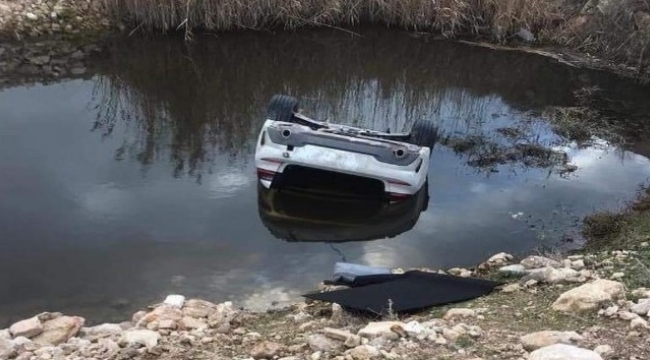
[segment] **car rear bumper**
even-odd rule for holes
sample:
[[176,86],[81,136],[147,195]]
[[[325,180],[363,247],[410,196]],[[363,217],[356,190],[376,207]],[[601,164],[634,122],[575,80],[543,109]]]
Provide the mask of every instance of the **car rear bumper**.
[[[410,147],[410,152],[414,154],[409,161],[398,161],[407,157],[402,157],[393,163],[387,159],[391,150],[405,145],[392,143],[388,144],[380,142],[366,142],[362,139],[345,139],[341,141],[364,143],[363,151],[357,152],[352,148],[348,149],[335,145],[326,137],[327,141],[315,144],[308,140],[298,139],[299,146],[285,141],[275,142],[269,134],[268,127],[273,125],[267,125],[263,129],[258,140],[255,158],[258,178],[264,187],[270,188],[278,175],[283,173],[288,166],[298,166],[334,172],[378,180],[383,183],[385,192],[395,199],[412,195],[422,188],[426,180],[429,162],[429,148]],[[371,146],[376,146],[379,151],[373,152]]]

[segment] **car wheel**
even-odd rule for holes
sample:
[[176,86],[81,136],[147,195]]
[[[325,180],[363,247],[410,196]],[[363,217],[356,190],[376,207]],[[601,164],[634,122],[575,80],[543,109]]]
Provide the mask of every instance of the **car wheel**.
[[284,122],[293,122],[294,115],[298,110],[298,101],[295,97],[279,94],[275,94],[271,99],[269,103],[267,113],[267,117],[272,120]]
[[434,146],[438,139],[438,128],[433,122],[424,120],[417,120],[414,124],[411,130],[409,142],[415,145],[428,147],[432,150]]

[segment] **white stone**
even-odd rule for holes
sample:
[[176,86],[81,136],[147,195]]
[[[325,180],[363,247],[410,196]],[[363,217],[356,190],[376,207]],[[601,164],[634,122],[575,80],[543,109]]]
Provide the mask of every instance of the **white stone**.
[[610,277],[611,280],[619,280],[621,279],[626,275],[622,272],[615,272],[617,273],[613,273]]
[[615,300],[624,296],[624,287],[621,283],[609,280],[599,279],[572,289],[564,293],[553,303],[552,308],[557,311],[565,312],[591,310],[596,308],[606,302]]
[[459,276],[464,278],[468,278],[472,276],[473,275],[472,271],[465,269],[461,269]]
[[632,291],[631,294],[633,296],[641,298],[650,298],[650,289],[644,288],[639,288]]
[[649,311],[650,313],[650,299],[640,299],[637,304],[633,305],[630,309],[630,311],[639,315],[644,315],[648,314]]
[[621,319],[625,321],[629,321],[640,317],[639,315],[628,311],[622,311],[618,313],[618,317]]
[[308,343],[310,347],[313,351],[317,351],[328,352],[339,350],[343,347],[343,342],[336,341],[329,338],[322,334],[313,334],[308,337]]
[[23,337],[30,338],[38,335],[43,332],[43,325],[37,316],[31,318],[20,321],[11,325],[9,330],[13,337]]
[[581,260],[578,260],[572,261],[571,265],[571,269],[572,268],[576,270],[581,270],[585,268],[585,264],[583,260],[579,259]]
[[136,329],[134,330],[128,330],[123,333],[121,338],[120,343],[126,345],[139,344],[149,348],[156,346],[161,337],[159,333],[149,330],[144,330]]
[[639,318],[632,319],[630,323],[630,327],[635,330],[644,329],[650,329],[650,327],[645,319],[638,317]]
[[322,356],[322,352],[321,351],[317,351],[315,352],[309,357],[313,360],[320,360]]
[[451,342],[453,342],[457,340],[461,335],[460,333],[454,330],[446,328],[444,328],[442,334],[443,337],[447,340]]
[[29,20],[34,21],[38,20],[38,16],[35,14],[30,12],[26,12],[28,13],[25,13],[25,17]]
[[619,308],[617,305],[613,305],[604,310],[604,316],[608,317],[612,317],[616,315],[619,310]]
[[457,318],[467,318],[476,317],[476,311],[472,309],[464,308],[452,308],[447,311],[443,318],[446,320],[449,320]]
[[529,256],[521,261],[520,264],[524,266],[528,269],[533,269],[549,267],[558,268],[562,266],[562,264],[554,260],[541,256]]
[[346,341],[349,337],[353,335],[349,332],[344,330],[336,329],[327,327],[323,329],[323,334],[327,337],[334,340],[342,341]]
[[515,258],[511,255],[504,252],[501,252],[490,257],[487,261],[488,264],[497,266],[501,266],[507,264],[507,262]]
[[502,267],[499,270],[500,273],[511,276],[522,276],[526,273],[526,269],[524,265],[518,264],[513,264],[515,265],[510,265]]
[[563,344],[573,344],[584,339],[578,333],[571,331],[540,331],[538,332],[532,333],[522,336],[520,340],[525,350],[531,351],[548,346],[560,343]]
[[392,321],[384,321],[380,322],[372,322],[358,332],[358,335],[362,337],[372,339],[378,337],[383,337],[396,339],[400,336],[392,329],[400,330],[403,331],[405,324],[400,322]]
[[2,339],[11,340],[12,338],[11,334],[9,330],[10,329],[2,329],[4,330],[0,330],[0,339]]
[[185,297],[181,295],[168,295],[164,301],[164,305],[165,304],[175,308],[182,308],[185,302]]
[[593,351],[566,344],[557,344],[541,348],[534,351],[529,355],[528,360],[603,360],[599,354]]
[[374,359],[381,356],[381,355],[378,349],[372,346],[368,345],[361,345],[359,346],[347,351],[346,354],[351,356],[352,360],[367,360]]
[[405,330],[407,334],[412,337],[416,337],[424,332],[424,328],[419,322],[415,321],[410,321],[412,322],[407,323],[403,326],[404,332]]
[[109,337],[121,334],[122,330],[121,326],[118,324],[105,323],[94,327],[82,328],[81,333],[83,338],[93,341],[97,340],[101,338]]
[[507,285],[502,288],[501,292],[508,293],[516,292],[521,290],[523,288],[517,283],[513,283]]
[[59,316],[44,322],[43,327],[43,332],[37,336],[33,338],[34,342],[40,345],[57,345],[66,342],[71,338],[77,335],[85,323],[85,319],[77,316]]
[[595,352],[602,356],[604,356],[612,352],[613,350],[611,346],[607,345],[600,345],[595,348],[594,351]]

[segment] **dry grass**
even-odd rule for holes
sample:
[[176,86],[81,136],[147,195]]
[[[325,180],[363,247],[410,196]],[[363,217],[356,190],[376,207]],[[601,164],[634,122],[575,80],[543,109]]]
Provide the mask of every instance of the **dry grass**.
[[603,10],[592,4],[597,2],[590,0],[586,4],[576,1],[546,0],[368,0],[122,0],[103,0],[105,8],[113,18],[133,25],[133,31],[140,30],[171,32],[184,31],[186,38],[191,38],[193,30],[224,31],[242,29],[264,30],[280,28],[289,29],[313,26],[323,26],[343,28],[363,24],[379,24],[411,30],[437,32],[448,38],[463,36],[475,38],[487,38],[494,42],[503,43],[513,38],[522,28],[530,30],[541,43],[562,45],[586,53],[598,54],[602,58],[635,67],[641,73],[647,72],[650,43],[650,0],[610,0],[611,6]]
[[415,30],[435,30],[446,36],[462,34],[487,35],[500,42],[523,27],[536,31],[544,29],[562,17],[556,2],[541,0],[407,0],[397,1],[375,0],[278,0],[274,1],[254,0],[103,0],[113,16],[133,22],[140,27],[152,30],[174,31],[182,29],[189,35],[193,29],[217,30],[248,29],[256,30],[278,28],[293,29],[306,26],[352,26],[362,23],[381,24]]

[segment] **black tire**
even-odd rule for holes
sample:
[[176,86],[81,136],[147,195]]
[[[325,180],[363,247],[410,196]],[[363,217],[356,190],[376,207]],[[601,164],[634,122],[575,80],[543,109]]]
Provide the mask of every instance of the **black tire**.
[[438,128],[433,122],[424,120],[417,120],[414,124],[411,130],[409,142],[410,143],[415,145],[428,147],[432,150],[438,139]]
[[294,97],[286,95],[276,94],[271,99],[268,106],[267,113],[267,117],[272,120],[286,122],[293,122],[294,116],[293,116],[298,110],[298,100]]

